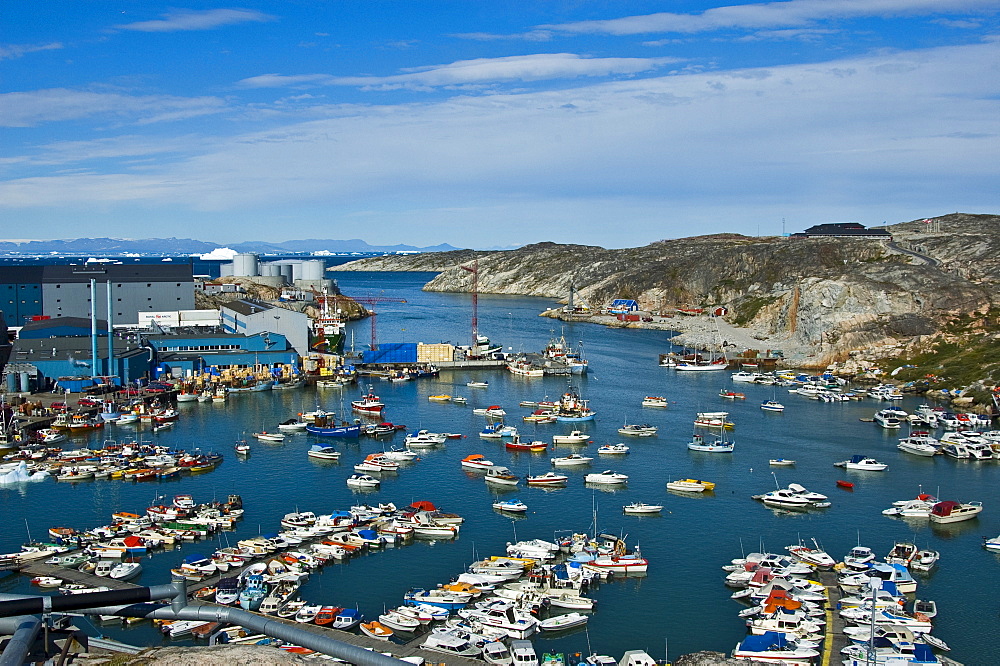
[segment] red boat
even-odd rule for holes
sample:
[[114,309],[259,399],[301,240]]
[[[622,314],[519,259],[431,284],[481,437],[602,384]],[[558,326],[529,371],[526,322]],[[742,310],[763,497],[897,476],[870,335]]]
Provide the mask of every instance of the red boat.
[[525,443],[520,441],[520,439],[515,437],[513,441],[506,442],[505,447],[510,450],[534,452],[542,452],[546,451],[548,447],[547,443],[540,441],[534,441]]
[[372,414],[380,414],[384,408],[384,404],[380,401],[379,397],[372,392],[370,390],[367,395],[362,396],[359,400],[352,401],[351,405],[353,410],[360,412]]
[[854,483],[852,482],[841,480],[837,480],[835,484],[839,487],[847,489],[854,489]]

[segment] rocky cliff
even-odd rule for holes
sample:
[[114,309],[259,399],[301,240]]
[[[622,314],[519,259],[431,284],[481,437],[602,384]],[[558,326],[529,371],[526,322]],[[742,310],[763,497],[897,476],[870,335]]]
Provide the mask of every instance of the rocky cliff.
[[[958,214],[891,226],[894,241],[865,238],[753,238],[737,235],[717,235],[661,241],[643,247],[613,250],[589,246],[541,243],[510,251],[478,254],[478,286],[480,293],[517,294],[566,299],[572,286],[579,300],[599,309],[615,298],[636,299],[645,311],[670,311],[679,306],[727,309],[725,320],[781,347],[809,349],[811,367],[825,367],[859,349],[895,349],[939,332],[950,319],[1000,307],[1000,216]],[[470,291],[471,275],[460,266],[469,264],[473,254],[461,251],[431,255],[383,257],[356,263],[351,268],[367,270],[441,270],[424,288],[430,291]]]

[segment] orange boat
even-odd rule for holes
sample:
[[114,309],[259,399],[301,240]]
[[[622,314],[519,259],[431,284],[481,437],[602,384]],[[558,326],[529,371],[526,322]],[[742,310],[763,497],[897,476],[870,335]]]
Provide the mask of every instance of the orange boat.
[[837,486],[845,489],[849,489],[849,490],[854,488],[854,483],[852,482],[841,480],[837,480],[836,483]]
[[314,623],[321,626],[332,624],[337,615],[344,609],[340,607],[324,606],[320,610],[316,615],[314,619]]
[[535,441],[525,443],[520,441],[520,438],[515,436],[514,439],[505,443],[505,448],[517,451],[542,452],[546,451],[548,447],[547,442]]
[[359,626],[362,632],[369,637],[381,640],[388,641],[393,634],[393,631],[384,625],[377,621],[373,621],[368,623],[361,623]]

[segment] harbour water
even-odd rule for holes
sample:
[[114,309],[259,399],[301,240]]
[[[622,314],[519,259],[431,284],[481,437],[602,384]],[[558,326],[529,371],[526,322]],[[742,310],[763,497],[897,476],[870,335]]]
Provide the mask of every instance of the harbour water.
[[[318,462],[304,455],[314,438],[300,433],[279,444],[260,443],[249,435],[319,405],[340,415],[366,386],[253,393],[233,396],[225,403],[181,403],[177,426],[157,434],[130,425],[74,441],[97,448],[103,440],[140,438],[180,447],[222,451],[227,458],[214,472],[158,483],[99,481],[70,484],[53,481],[0,488],[0,510],[5,517],[0,552],[15,551],[30,536],[40,540],[49,526],[90,527],[107,523],[113,511],[136,511],[184,492],[201,502],[241,494],[247,513],[235,532],[146,558],[139,584],[163,584],[183,557],[261,533],[277,532],[281,516],[295,510],[327,512],[359,503],[430,501],[467,519],[455,541],[419,542],[323,568],[304,583],[300,597],[325,604],[357,607],[370,618],[398,604],[409,587],[430,587],[454,577],[476,558],[501,553],[509,540],[551,537],[557,530],[592,531],[595,515],[599,530],[623,535],[651,561],[647,576],[605,582],[588,594],[598,601],[588,628],[555,637],[534,637],[538,651],[620,654],[638,647],[659,658],[707,649],[729,652],[746,632],[719,568],[745,551],[782,551],[789,544],[814,538],[838,559],[859,541],[883,556],[897,539],[941,551],[939,569],[919,579],[918,597],[938,601],[934,633],[952,646],[952,657],[967,664],[990,664],[999,604],[994,586],[1000,559],[981,547],[982,536],[1000,533],[1000,515],[995,504],[999,464],[923,458],[900,453],[894,444],[906,431],[886,431],[862,420],[886,405],[872,401],[824,403],[764,386],[735,385],[747,400],[728,401],[717,396],[721,387],[734,388],[728,373],[680,373],[657,366],[657,356],[669,347],[665,333],[560,323],[536,315],[552,303],[544,299],[479,295],[479,330],[514,351],[538,351],[555,334],[582,345],[592,371],[572,381],[598,415],[593,423],[522,424],[520,400],[555,399],[568,388],[565,377],[522,378],[500,371],[455,371],[411,382],[372,384],[386,404],[385,420],[438,432],[460,432],[469,436],[420,453],[420,460],[383,479],[380,490],[360,494],[344,485],[356,461],[390,443],[366,438],[337,446],[343,453],[339,462]],[[431,275],[424,273],[337,273],[343,292],[407,299],[378,306],[378,338],[383,341],[468,343],[472,333],[470,295],[426,293],[419,290]],[[576,450],[596,457],[589,470],[569,468],[569,486],[553,490],[519,486],[502,497],[522,499],[530,510],[516,519],[491,509],[497,491],[458,465],[467,454],[480,453],[522,476],[552,469],[548,458]],[[516,454],[477,436],[485,421],[471,410],[501,404],[525,439],[544,440],[582,426],[594,442],[585,447],[560,446],[541,454]],[[880,515],[893,501],[913,497],[922,489],[943,499],[982,500],[985,508],[979,519],[947,526],[893,519]],[[730,411],[736,448],[732,455],[688,452],[695,411]],[[831,496],[831,508],[803,514],[771,511],[749,497],[792,482]],[[676,496],[664,488],[668,480],[687,477],[715,481],[716,491],[703,497]],[[97,631],[134,644],[158,644],[167,641],[147,625],[128,630],[103,624]],[[629,474],[628,488],[611,492],[583,484],[584,473],[606,469]],[[886,472],[849,472],[832,464],[861,453],[890,464]],[[658,425],[657,437],[628,439],[616,432],[624,422]],[[666,506],[659,517],[624,516],[622,506],[639,501]],[[0,592],[36,593],[23,576],[0,573]],[[623,441],[632,446],[630,455],[598,460],[596,446]],[[370,323],[362,320],[349,327],[358,350],[369,344]],[[252,445],[252,455],[241,461],[232,452],[233,441],[246,437]],[[445,393],[468,397],[467,405],[431,402],[427,396]],[[666,395],[666,410],[640,407],[644,395]],[[787,406],[783,413],[763,412],[758,405],[774,396]],[[769,467],[769,458],[795,458],[795,467]],[[923,401],[907,396],[900,406],[911,412]],[[487,389],[466,387],[470,379],[488,379]],[[837,488],[838,478],[855,482],[853,492]]]

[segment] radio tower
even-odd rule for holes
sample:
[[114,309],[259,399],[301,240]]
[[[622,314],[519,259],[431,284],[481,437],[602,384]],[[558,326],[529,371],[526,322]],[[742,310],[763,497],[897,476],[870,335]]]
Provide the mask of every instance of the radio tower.
[[472,319],[471,323],[472,329],[472,347],[474,350],[478,340],[478,257],[475,257],[471,268],[466,266],[461,266],[462,269],[472,274]]

